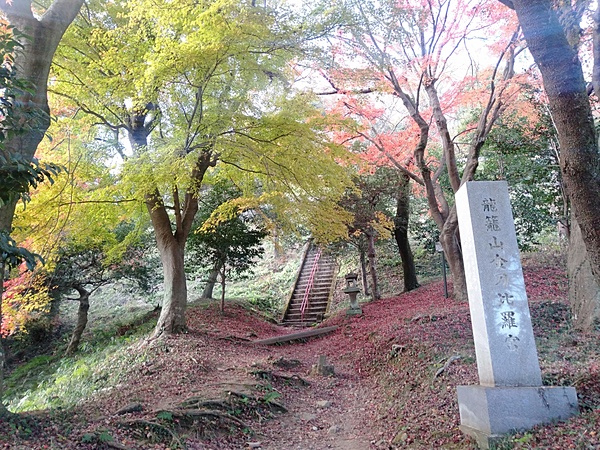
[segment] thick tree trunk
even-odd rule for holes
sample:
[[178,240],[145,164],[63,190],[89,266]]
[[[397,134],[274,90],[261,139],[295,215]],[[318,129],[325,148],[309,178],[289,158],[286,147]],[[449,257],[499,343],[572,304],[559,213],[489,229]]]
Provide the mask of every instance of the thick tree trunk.
[[212,299],[213,297],[214,286],[215,286],[218,276],[220,272],[220,266],[215,266],[209,273],[207,282],[203,290],[202,294],[202,298]]
[[161,312],[153,335],[153,339],[165,334],[167,335],[186,331],[186,323],[185,314],[187,303],[187,287],[184,266],[184,253],[183,246],[178,243],[170,234],[166,236],[155,229],[157,242],[159,250],[163,271],[164,292]]
[[83,288],[77,288],[80,296],[78,300],[79,304],[78,308],[77,323],[66,351],[66,355],[71,355],[77,352],[81,339],[83,333],[86,327],[88,320],[88,312],[90,307],[89,298],[91,293]]
[[558,133],[560,145],[560,162],[562,175],[569,195],[573,214],[579,225],[586,248],[590,264],[596,283],[600,286],[600,204],[600,162],[592,114],[581,64],[576,51],[569,43],[550,0],[513,0],[512,4],[517,13],[528,47],[542,74],[544,86],[549,101],[549,105]]
[[[171,220],[161,194],[157,188],[151,193],[146,194],[145,201],[152,223],[163,269],[163,276],[164,292],[161,313],[151,339],[155,339],[165,335],[184,332],[187,328],[185,314],[187,303],[187,284],[184,267],[184,251],[186,242],[192,227],[193,221],[198,209],[197,188],[201,185],[204,175],[209,168],[217,163],[209,149],[200,152],[190,177],[196,189],[190,188],[185,194],[182,203],[177,186],[173,187],[172,197],[175,220],[175,226],[173,231]],[[144,136],[141,132],[129,138],[139,146],[146,146],[150,129],[146,126]],[[136,116],[135,123],[139,123],[140,119]],[[129,130],[130,136],[133,130]],[[145,110],[144,115],[149,112]]]
[[585,245],[582,239],[581,231],[575,218],[571,220],[571,229],[568,252],[567,268],[569,283],[569,299],[571,307],[574,327],[579,330],[584,331],[589,331],[593,330],[596,324],[600,323],[600,288],[592,273]]
[[408,237],[408,229],[410,209],[410,178],[405,175],[400,176],[401,182],[397,195],[397,203],[396,214],[394,220],[394,235],[402,262],[404,283],[404,290],[408,292],[420,286],[417,279],[416,271],[413,254],[410,245]]
[[367,234],[368,244],[368,248],[367,255],[369,262],[369,269],[372,283],[371,288],[372,300],[377,300],[381,298],[379,288],[376,267],[375,234],[371,232]]
[[361,272],[361,278],[363,290],[365,296],[369,296],[370,294],[369,286],[367,278],[368,278],[367,271],[366,257],[366,253],[364,249],[359,245],[360,268]]

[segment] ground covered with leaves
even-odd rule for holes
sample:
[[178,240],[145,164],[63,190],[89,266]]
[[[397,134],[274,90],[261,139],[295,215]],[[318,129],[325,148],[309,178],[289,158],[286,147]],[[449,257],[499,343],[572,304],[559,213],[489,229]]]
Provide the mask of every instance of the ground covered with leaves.
[[[252,341],[297,331],[279,327],[238,304],[230,304],[222,315],[216,305],[191,306],[188,315],[189,333],[150,343],[132,338],[123,357],[104,367],[80,367],[100,381],[118,370],[122,377],[83,397],[75,405],[21,413],[9,419],[0,419],[0,448],[21,449],[180,449],[347,450],[411,448],[416,449],[475,449],[474,442],[460,433],[456,385],[478,384],[468,305],[444,298],[442,284],[436,281],[409,293],[363,305],[363,316],[347,317],[343,311],[329,318],[322,326],[338,326],[335,331],[316,338],[273,346],[257,345]],[[544,384],[576,386],[582,414],[566,422],[538,428],[506,438],[498,448],[541,449],[600,449],[600,382],[599,333],[581,334],[571,328],[566,300],[566,274],[555,265],[532,260],[525,263],[525,276]],[[323,355],[334,370],[334,376],[323,376],[311,369]]]

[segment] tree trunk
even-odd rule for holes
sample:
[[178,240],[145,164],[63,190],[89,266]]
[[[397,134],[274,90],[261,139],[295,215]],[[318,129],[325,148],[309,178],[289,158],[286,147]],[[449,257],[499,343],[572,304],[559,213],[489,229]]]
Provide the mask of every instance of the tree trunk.
[[586,248],[590,264],[596,283],[600,286],[600,204],[600,163],[593,118],[581,64],[576,51],[569,43],[550,0],[513,0],[512,4],[517,13],[529,49],[540,69],[551,112],[557,129],[560,145],[560,162],[562,175],[569,195],[572,209],[572,215],[578,222]]
[[450,213],[445,222],[440,235],[440,241],[444,250],[445,256],[451,272],[453,285],[453,297],[458,301],[462,302],[468,300],[465,271],[459,237],[458,222],[455,205],[450,209]]
[[375,233],[371,232],[367,234],[368,244],[368,250],[367,255],[369,262],[371,279],[372,283],[371,290],[372,296],[372,300],[377,300],[381,298],[379,288],[377,275],[376,268],[376,262],[375,239]]
[[417,279],[416,271],[413,254],[410,245],[408,237],[408,229],[410,209],[410,178],[405,175],[400,176],[401,182],[397,194],[397,203],[396,214],[394,220],[394,235],[402,262],[403,269],[404,287],[405,293],[414,289],[420,286]]
[[217,278],[220,272],[220,267],[221,266],[217,265],[212,268],[208,276],[208,279],[202,293],[202,298],[213,299],[213,294],[215,283],[216,285]]
[[184,248],[173,237],[170,232],[166,235],[155,228],[156,238],[163,270],[164,293],[161,312],[152,338],[156,338],[164,334],[167,335],[186,331],[186,323],[185,314],[187,303],[187,286],[184,267]]
[[4,290],[3,284],[4,282],[5,264],[3,260],[0,263],[0,417],[7,415],[8,411],[4,405],[3,400],[2,402],[4,391],[4,370],[6,358],[5,356],[3,344],[3,337],[1,332],[2,316],[2,302]]
[[583,331],[592,331],[596,324],[600,322],[600,288],[592,273],[585,245],[582,239],[581,231],[575,218],[571,220],[571,231],[568,251],[567,268],[569,284],[569,290],[568,290],[573,319],[573,324],[576,329]]
[[[163,269],[163,276],[164,292],[161,313],[154,331],[150,339],[155,339],[165,335],[183,332],[187,329],[185,315],[187,303],[187,284],[184,267],[184,252],[187,239],[191,230],[194,218],[198,210],[197,190],[201,184],[204,176],[209,167],[213,166],[217,163],[209,149],[198,152],[198,157],[190,175],[194,188],[189,188],[185,193],[182,203],[177,186],[173,186],[172,196],[175,221],[174,229],[161,194],[156,187],[153,192],[146,194],[145,199],[146,206],[150,216]],[[128,125],[129,137],[132,145],[145,148],[150,130],[146,119],[149,109],[145,110],[140,112],[134,112],[128,119],[128,124],[137,124],[135,129]]]
[[369,296],[370,294],[369,286],[367,278],[367,273],[366,254],[364,249],[360,245],[359,247],[360,266],[361,272],[361,278],[363,290],[365,296]]
[[72,337],[66,351],[66,355],[71,355],[77,352],[81,339],[83,333],[86,327],[88,320],[88,313],[90,305],[89,302],[90,292],[83,288],[76,288],[78,291],[80,296],[78,300],[79,302],[77,319],[77,323],[72,335]]
[[221,280],[221,298],[220,307],[221,313],[224,313],[225,307],[225,293],[226,275],[225,270],[226,272],[225,265],[221,264],[220,278]]

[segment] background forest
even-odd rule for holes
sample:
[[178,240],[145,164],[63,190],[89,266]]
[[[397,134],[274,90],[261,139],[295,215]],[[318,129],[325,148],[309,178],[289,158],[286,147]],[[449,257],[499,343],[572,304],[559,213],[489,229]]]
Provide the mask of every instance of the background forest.
[[[56,0],[52,1],[0,0],[0,46],[4,57],[0,72],[0,295],[0,417],[57,405],[72,404],[89,394],[76,387],[36,394],[26,380],[49,362],[75,380],[91,366],[72,355],[101,352],[131,335],[151,346],[192,330],[197,307],[208,308],[218,300],[221,313],[241,305],[277,322],[293,285],[302,247],[309,238],[338,256],[340,281],[350,271],[361,273],[362,302],[377,301],[420,289],[439,279],[441,249],[450,274],[449,297],[456,305],[465,304],[467,296],[454,194],[468,180],[507,180],[520,249],[568,276],[568,286],[561,292],[569,331],[597,341],[600,306],[600,161],[596,133],[600,77],[598,53],[600,10],[593,1],[404,0],[319,2],[257,1]],[[346,306],[339,291],[332,314]]]

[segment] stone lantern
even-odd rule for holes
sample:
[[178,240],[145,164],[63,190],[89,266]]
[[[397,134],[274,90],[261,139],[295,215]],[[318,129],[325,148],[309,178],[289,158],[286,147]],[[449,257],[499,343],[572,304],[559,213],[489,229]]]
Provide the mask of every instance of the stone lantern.
[[357,296],[360,291],[357,285],[358,274],[354,273],[349,273],[345,276],[346,284],[346,288],[342,291],[349,296],[350,302],[350,307],[347,311],[347,315],[358,315],[362,314],[362,310],[358,303]]

